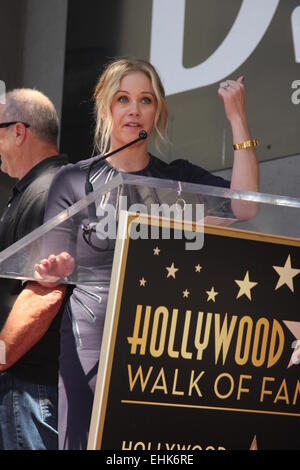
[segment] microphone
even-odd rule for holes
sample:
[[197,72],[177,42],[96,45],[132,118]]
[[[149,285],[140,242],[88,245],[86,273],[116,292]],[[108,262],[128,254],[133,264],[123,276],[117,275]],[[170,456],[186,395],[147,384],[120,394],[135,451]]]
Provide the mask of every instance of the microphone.
[[91,182],[90,181],[90,177],[91,171],[94,165],[107,158],[119,152],[136,143],[147,138],[147,133],[145,130],[141,130],[137,139],[134,140],[115,150],[105,155],[100,157],[91,163],[89,167],[86,179],[85,189],[86,195],[90,194],[93,190],[93,186]]
[[[145,140],[147,137],[147,132],[144,130],[140,130],[138,138],[111,152],[105,155],[100,157],[92,162],[89,167],[86,179],[85,186],[85,190],[86,196],[92,192],[93,192],[93,186],[90,181],[90,177],[91,171],[94,165],[107,158],[142,140]],[[94,231],[94,227],[97,225],[96,208],[95,202],[88,206],[89,225],[82,225],[83,235],[84,240],[91,246],[90,237],[92,231]],[[98,251],[103,251],[97,249],[95,248],[97,252]]]

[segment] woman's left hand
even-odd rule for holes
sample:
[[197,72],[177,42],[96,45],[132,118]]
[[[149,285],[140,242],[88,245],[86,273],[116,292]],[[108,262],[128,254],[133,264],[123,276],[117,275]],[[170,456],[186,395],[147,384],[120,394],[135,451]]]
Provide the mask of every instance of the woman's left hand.
[[[226,116],[231,125],[232,137],[232,143],[235,144],[251,140],[248,125],[245,106],[245,89],[243,83],[243,76],[240,76],[236,81],[232,80],[227,80],[221,83],[217,94],[223,99]],[[257,161],[254,146],[234,151],[234,157],[231,180],[231,190],[248,191],[258,191],[258,182],[259,178]],[[232,208],[236,217],[243,220],[247,220],[256,215],[258,208],[257,204],[247,201],[238,201],[232,200]]]
[[236,81],[232,80],[228,80],[221,82],[218,91],[218,95],[223,99],[226,116],[230,123],[232,124],[235,119],[246,119],[245,100],[245,89],[243,83],[244,77],[240,76]]

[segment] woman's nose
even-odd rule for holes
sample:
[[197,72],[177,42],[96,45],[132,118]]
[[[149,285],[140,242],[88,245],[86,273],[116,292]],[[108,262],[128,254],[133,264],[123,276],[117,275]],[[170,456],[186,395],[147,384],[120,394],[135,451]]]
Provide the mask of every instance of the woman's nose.
[[132,101],[130,107],[130,114],[137,115],[140,113],[139,105],[138,102]]

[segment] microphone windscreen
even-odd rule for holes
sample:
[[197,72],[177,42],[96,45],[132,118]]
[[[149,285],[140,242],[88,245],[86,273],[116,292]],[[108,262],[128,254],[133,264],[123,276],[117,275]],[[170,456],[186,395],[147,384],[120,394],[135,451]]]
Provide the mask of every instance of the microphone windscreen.
[[147,138],[147,132],[145,130],[141,130],[139,133],[139,138],[143,140]]

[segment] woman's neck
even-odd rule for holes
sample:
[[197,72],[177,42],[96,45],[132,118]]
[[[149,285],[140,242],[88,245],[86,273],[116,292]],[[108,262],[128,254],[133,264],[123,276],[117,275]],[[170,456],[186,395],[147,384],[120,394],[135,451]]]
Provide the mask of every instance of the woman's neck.
[[[145,146],[134,145],[112,156],[107,159],[108,163],[120,171],[127,172],[134,172],[143,170],[149,163],[150,157],[147,151],[147,147]],[[110,148],[109,152],[115,150],[114,148]]]

